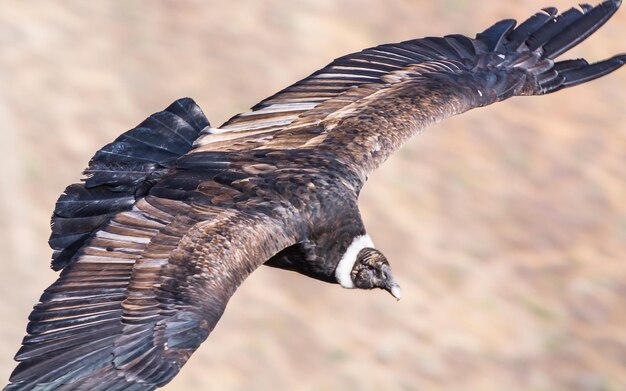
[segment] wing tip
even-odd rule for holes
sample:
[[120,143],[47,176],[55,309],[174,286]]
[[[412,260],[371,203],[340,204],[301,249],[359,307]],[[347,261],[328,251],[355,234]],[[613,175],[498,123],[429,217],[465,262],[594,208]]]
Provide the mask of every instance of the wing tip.
[[582,14],[579,18],[565,24],[560,32],[543,45],[544,57],[554,59],[577,45],[585,40],[605,24],[615,13],[620,7],[622,0],[608,0],[592,7],[584,4],[579,5],[579,9]]
[[116,213],[131,209],[136,199],[146,194],[156,178],[169,170],[176,160],[190,151],[199,134],[209,123],[201,109],[191,97],[184,97],[173,102],[163,110],[152,114],[135,127],[125,132],[112,142],[99,149],[90,160],[89,165],[84,172],[85,176],[84,183],[69,185],[58,200],[52,218],[52,232],[49,242],[54,251],[51,266],[53,270],[58,271],[71,264],[77,252],[94,231]]
[[[529,51],[539,54],[539,61],[529,61],[522,63],[521,67],[535,76],[535,86],[524,90],[524,94],[546,94],[587,82],[606,75],[622,67],[626,61],[626,54],[619,54],[607,59],[589,64],[585,59],[569,59],[556,62],[556,58],[581,43],[603,26],[615,13],[621,5],[622,0],[607,0],[593,6],[586,3],[559,13],[556,7],[548,7],[526,20],[504,37],[504,45],[511,57],[520,56]],[[520,65],[513,62],[508,65]]]
[[[626,64],[626,54],[619,54],[605,60],[596,62],[590,64],[583,60],[571,60],[562,62],[569,62],[574,64],[578,62],[579,66],[568,66],[558,70],[559,83],[549,82],[541,86],[542,94],[547,94],[588,82],[607,75],[617,70]],[[556,67],[560,63],[555,63],[555,69],[559,69]]]

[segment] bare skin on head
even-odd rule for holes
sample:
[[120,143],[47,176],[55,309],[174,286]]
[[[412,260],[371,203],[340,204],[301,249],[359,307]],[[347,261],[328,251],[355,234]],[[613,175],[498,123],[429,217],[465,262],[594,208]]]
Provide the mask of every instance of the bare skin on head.
[[379,288],[387,291],[399,301],[401,298],[401,288],[392,275],[390,266],[385,256],[380,252],[373,248],[364,248],[358,254],[353,268],[351,272],[351,277],[355,287],[361,289],[370,289]]
[[371,289],[378,288],[383,289],[387,291],[399,301],[401,297],[401,288],[392,275],[389,263],[385,256],[379,251],[375,249],[371,238],[367,235],[355,236],[351,243],[345,251],[337,266],[335,273],[336,281],[345,288]]

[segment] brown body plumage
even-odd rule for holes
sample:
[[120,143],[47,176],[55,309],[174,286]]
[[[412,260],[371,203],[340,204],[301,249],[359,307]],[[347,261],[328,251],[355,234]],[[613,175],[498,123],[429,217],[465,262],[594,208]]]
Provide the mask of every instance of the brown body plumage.
[[289,270],[349,288],[383,288],[399,299],[400,291],[386,258],[375,249],[360,217],[356,199],[369,174],[416,132],[444,118],[515,96],[545,94],[605,75],[626,63],[624,54],[592,65],[583,60],[555,61],[556,57],[583,40],[610,18],[620,4],[609,0],[595,7],[583,5],[559,15],[553,7],[541,11],[516,28],[513,20],[500,21],[473,39],[457,35],[383,45],[337,59],[325,68],[256,105],[250,112],[239,114],[219,128],[213,128],[192,99],[181,99],[95,153],[88,166],[84,183],[69,186],[58,201],[52,220],[53,269],[62,270],[60,278],[45,291],[30,317],[28,328],[8,390],[82,389],[87,390],[152,390],[170,381],[216,325],[234,291],[254,269],[264,264]]

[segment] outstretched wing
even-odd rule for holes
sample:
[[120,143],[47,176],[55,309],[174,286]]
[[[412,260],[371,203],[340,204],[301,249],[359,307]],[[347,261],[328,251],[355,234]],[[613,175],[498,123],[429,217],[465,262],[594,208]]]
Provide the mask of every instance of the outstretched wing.
[[188,152],[198,135],[209,123],[199,107],[188,97],[176,101],[162,111],[153,114],[134,128],[124,133],[111,143],[103,147],[93,156],[84,172],[86,177],[83,183],[74,184],[67,187],[57,202],[51,221],[52,232],[48,243],[53,248],[52,266],[53,270],[60,270],[70,263],[77,252],[96,229],[110,220],[115,213],[131,209],[136,200],[146,195],[153,184],[173,167],[178,158]]
[[20,363],[13,373],[7,390],[55,389],[114,390],[151,390],[170,381],[218,322],[230,297],[249,273],[279,251],[295,242],[282,224],[265,215],[211,207],[194,207],[179,202],[148,196],[136,204],[131,211],[119,213],[104,227],[95,232],[72,263],[63,270],[59,279],[45,291],[29,318],[28,333],[16,358]]
[[234,116],[219,129],[207,128],[199,138],[190,154],[196,154],[214,150],[239,151],[262,149],[316,149],[316,153],[329,150],[340,163],[351,166],[362,180],[404,142],[419,130],[437,121],[473,108],[483,106],[517,95],[545,94],[588,81],[612,72],[626,62],[626,54],[593,64],[581,59],[555,62],[554,59],[592,34],[614,14],[622,1],[609,0],[595,7],[583,5],[558,15],[556,8],[546,8],[516,27],[516,20],[502,20],[472,39],[459,35],[426,38],[379,46],[342,57],[312,75],[254,106],[251,111]]
[[[249,194],[244,196],[233,180],[244,180],[244,186],[255,182],[255,175],[244,171],[245,161],[238,164],[204,161],[201,169],[179,158],[190,149],[194,138],[209,122],[191,99],[182,99],[148,119],[96,153],[90,162],[84,183],[69,186],[59,200],[52,218],[53,269],[62,269],[59,279],[46,290],[31,314],[22,347],[15,357],[19,363],[12,375],[7,390],[79,389],[92,390],[149,390],[168,382],[215,326],[232,294],[249,273],[295,240],[289,232],[289,221],[274,219],[267,199],[257,200]],[[282,207],[281,218],[289,213]]]

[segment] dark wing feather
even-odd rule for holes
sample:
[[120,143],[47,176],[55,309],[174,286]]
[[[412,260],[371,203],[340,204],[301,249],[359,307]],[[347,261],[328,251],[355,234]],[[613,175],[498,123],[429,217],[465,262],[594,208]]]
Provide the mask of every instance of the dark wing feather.
[[84,183],[70,185],[57,202],[51,221],[52,231],[49,243],[54,250],[52,264],[53,270],[60,270],[69,264],[77,251],[89,237],[91,232],[110,219],[113,214],[131,208],[137,198],[145,195],[153,182],[170,168],[177,158],[188,152],[201,130],[209,126],[209,122],[196,104],[190,98],[183,98],[173,103],[163,111],[153,114],[136,127],[119,136],[116,140],[100,149],[90,161],[88,167],[84,172],[86,176]]
[[[302,174],[308,163],[325,172],[342,166],[341,179],[364,183],[367,175],[413,134],[437,120],[513,96],[545,94],[608,74],[626,63],[626,55],[591,64],[583,60],[552,61],[557,55],[574,46],[598,29],[617,9],[621,1],[611,0],[594,7],[585,6],[558,16],[553,8],[537,14],[514,30],[511,19],[497,23],[474,39],[456,35],[383,45],[340,58],[305,79],[258,103],[251,111],[234,116],[219,129],[211,128],[197,107],[187,100],[148,120],[96,154],[87,171],[86,184],[72,186],[60,200],[53,219],[54,268],[64,268],[58,281],[45,292],[32,314],[24,345],[16,357],[20,362],[7,389],[32,389],[43,382],[43,389],[74,388],[101,390],[152,389],[170,380],[217,322],[230,296],[245,276],[273,255],[298,241],[288,233],[287,222],[274,222],[259,175],[280,165],[288,172],[295,168]],[[294,183],[275,183],[275,188],[287,194]],[[298,167],[288,167],[295,156]],[[259,194],[259,200],[250,199],[250,194]],[[249,194],[237,190],[247,186]],[[193,142],[194,148],[181,157]]]
[[581,5],[582,11],[586,17],[573,17],[562,30],[543,46],[544,54],[547,58],[555,58],[580,43],[592,34],[599,28],[606,23],[617,10],[622,0],[613,0],[607,1],[595,7],[590,7],[586,5]]
[[147,200],[141,200],[133,211],[120,212],[94,234],[78,252],[75,261],[63,270],[58,280],[45,291],[29,318],[30,322],[27,328],[28,335],[24,338],[22,347],[15,357],[19,364],[11,376],[12,385],[7,388],[25,390],[44,384],[51,389],[67,383],[106,364],[110,359],[114,341],[123,332],[122,315],[122,303],[125,299],[135,263],[140,258],[151,238],[155,235],[173,219],[173,215],[160,211],[154,214],[155,208]]
[[498,22],[481,33],[477,34],[476,39],[486,44],[487,48],[490,52],[504,52],[506,39],[517,23],[516,20],[510,19],[506,19]]
[[[580,63],[579,67],[571,67],[559,72],[559,73],[563,79],[562,85],[558,86],[555,90],[574,86],[597,78],[605,75],[620,67],[626,63],[626,55],[620,55],[607,60],[598,62],[593,64],[586,64]],[[558,63],[554,65],[560,65]]]
[[459,113],[519,95],[542,95],[597,78],[616,70],[624,64],[625,56],[619,56],[591,65],[583,60],[553,62],[554,58],[579,43],[595,31],[615,13],[621,2],[616,0],[608,0],[595,7],[585,5],[558,15],[556,8],[549,8],[532,16],[515,28],[516,21],[509,19],[500,21],[472,39],[457,34],[439,38],[427,38],[379,46],[342,57],[303,80],[260,102],[249,112],[237,115],[224,124],[219,131],[203,132],[190,155],[218,150],[227,151],[242,151],[272,149],[315,149],[316,153],[327,152],[335,156],[338,164],[351,166],[362,183],[370,172],[416,132],[435,122]]
[[239,180],[253,181],[251,157],[240,156],[236,164],[232,162],[236,156],[222,153],[204,154],[199,161],[196,156],[181,159],[201,129],[210,125],[199,108],[189,99],[182,99],[146,120],[99,151],[90,162],[85,183],[69,186],[56,204],[50,244],[56,250],[53,265],[63,269],[58,280],[45,290],[30,316],[26,336],[16,358],[19,363],[12,375],[6,390],[56,389],[123,390],[150,390],[168,382],[215,326],[233,292],[249,273],[295,240],[286,233],[290,225],[272,219],[266,201],[264,206],[244,195],[233,183]]
[[473,108],[487,105],[517,95],[536,95],[545,94],[608,74],[623,65],[623,55],[592,65],[581,62],[554,62],[553,58],[582,41],[609,19],[620,5],[620,1],[611,0],[594,7],[586,5],[559,14],[555,8],[546,8],[514,28],[516,21],[509,19],[498,22],[473,39],[459,35],[450,35],[443,38],[426,38],[379,46],[341,57],[322,69],[255,105],[250,112],[242,113],[230,119],[219,129],[207,128],[198,139],[190,155],[217,151],[234,152],[269,149],[314,149],[330,151],[340,163],[361,166],[359,176],[363,178],[416,131],[444,118]]
[[20,362],[12,375],[6,390],[56,389],[150,390],[169,382],[215,326],[232,294],[249,273],[284,248],[296,242],[287,232],[288,226],[265,215],[207,206],[197,209],[180,201],[168,200],[149,196],[138,201],[131,211],[120,212],[94,234],[77,253],[74,261],[63,270],[59,279],[45,291],[29,318],[28,333],[15,359]]
[[[229,120],[218,129],[207,128],[196,142],[193,152],[222,151],[244,151],[266,147],[277,148],[298,148],[319,134],[316,130],[311,128],[325,116],[392,84],[388,79],[398,73],[402,73],[412,66],[437,60],[462,62],[477,55],[477,50],[483,50],[483,45],[461,36],[451,36],[447,38],[429,38],[421,40],[413,40],[391,45],[383,45],[339,58],[306,78],[288,87],[255,105],[250,112],[239,114]],[[283,131],[290,127],[297,127],[298,131]],[[327,103],[321,111],[319,107]]]
[[558,35],[560,35],[567,26],[574,23],[584,15],[582,9],[572,8],[552,18],[540,28],[531,34],[531,35],[526,41],[526,45],[530,51],[536,50],[545,45],[550,40]]
[[527,44],[530,36],[539,30],[543,26],[550,21],[552,21],[557,14],[558,10],[553,7],[549,8],[546,8],[532,16],[518,26],[508,34],[506,46],[508,51],[517,51],[522,44]]

